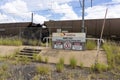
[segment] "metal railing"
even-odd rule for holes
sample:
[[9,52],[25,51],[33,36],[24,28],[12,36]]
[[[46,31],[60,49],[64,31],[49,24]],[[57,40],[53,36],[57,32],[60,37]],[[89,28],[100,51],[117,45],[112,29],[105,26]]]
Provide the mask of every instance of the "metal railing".
[[[97,41],[97,51],[101,50],[100,49],[101,42],[104,43],[104,40],[103,39],[95,38],[86,38],[86,40],[92,40]],[[47,39],[46,40],[46,47],[49,47],[49,40],[53,38],[51,37],[44,37],[43,40]]]

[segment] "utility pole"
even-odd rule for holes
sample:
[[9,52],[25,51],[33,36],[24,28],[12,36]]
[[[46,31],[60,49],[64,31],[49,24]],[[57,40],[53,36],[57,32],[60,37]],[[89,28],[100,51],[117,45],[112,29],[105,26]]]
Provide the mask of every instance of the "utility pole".
[[33,24],[33,12],[31,15],[31,21]]
[[84,33],[85,32],[84,19],[84,10],[85,4],[85,0],[83,0],[82,3],[82,32]]
[[[83,0],[82,3],[82,25],[81,29],[82,27],[81,32],[84,33],[85,33],[84,20],[84,10],[85,4],[85,0]],[[81,43],[81,44],[83,48],[84,51],[85,49],[85,43]]]

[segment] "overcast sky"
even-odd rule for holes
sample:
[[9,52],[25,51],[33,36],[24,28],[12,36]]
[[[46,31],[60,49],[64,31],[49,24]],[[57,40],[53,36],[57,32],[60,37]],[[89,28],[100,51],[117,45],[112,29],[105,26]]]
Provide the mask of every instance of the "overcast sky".
[[[82,14],[81,16],[82,11],[81,4],[80,6],[79,0],[4,0],[0,0],[0,23],[13,22],[30,22],[31,20],[31,13],[35,14],[34,15],[34,22],[37,23],[43,23],[44,21],[53,20],[71,20],[81,19]],[[105,12],[107,7],[108,9],[107,19],[108,18],[120,18],[120,0],[92,0],[92,8],[91,5],[91,0],[85,0],[85,19],[95,19],[104,18]],[[81,1],[83,0],[80,0]]]

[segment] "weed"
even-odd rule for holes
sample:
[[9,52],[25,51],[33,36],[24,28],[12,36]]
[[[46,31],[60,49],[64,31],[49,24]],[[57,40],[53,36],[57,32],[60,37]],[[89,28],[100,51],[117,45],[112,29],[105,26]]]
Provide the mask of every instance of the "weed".
[[100,63],[96,63],[96,64],[91,66],[91,70],[96,72],[100,72],[98,73],[103,72],[108,70],[108,67],[105,65]]
[[0,67],[0,79],[3,80],[7,80],[8,77],[10,77],[10,73],[8,71],[8,65],[4,64]]
[[[114,42],[108,41],[103,44],[103,48],[105,51],[107,55],[108,67],[108,69],[117,69],[117,68],[120,64],[120,51],[119,47],[120,49],[119,45]],[[119,70],[118,69],[118,71],[119,71]]]
[[81,69],[82,67],[83,69],[84,65],[81,61],[80,66]]
[[33,54],[33,60],[36,61],[37,61],[37,57],[38,55],[37,54]]
[[73,69],[74,68],[77,66],[77,59],[76,61],[75,57],[71,57],[70,60],[70,65]]
[[64,68],[64,58],[62,56],[59,60],[59,61],[56,66],[57,73],[58,72],[62,72]]
[[43,60],[42,61],[42,56],[37,54],[33,54],[33,57],[34,61],[42,62]]
[[95,49],[96,48],[96,44],[95,41],[89,40],[88,40],[86,44],[86,49],[91,50]]
[[57,73],[58,72],[62,72],[64,68],[64,65],[60,63],[59,62],[56,66]]
[[8,45],[12,46],[10,45],[18,46],[22,45],[22,40],[18,39],[5,38],[3,39],[4,38],[0,38],[0,45]]
[[37,66],[36,69],[37,73],[43,75],[45,75],[49,73],[50,71],[49,67],[41,66]]
[[18,63],[21,62],[21,64],[29,64],[31,60],[26,56],[21,56],[16,58]]
[[45,63],[48,63],[49,58],[47,57],[45,57]]
[[36,59],[38,62],[42,62],[43,60],[42,61],[42,56],[41,55],[37,55],[36,58]]
[[41,46],[44,47],[46,47],[46,44],[41,42]]
[[109,77],[103,74],[96,74],[98,75],[94,74],[93,75],[92,73],[90,78],[93,79],[97,80],[95,79],[100,79],[105,80],[103,79],[108,80]]
[[3,68],[3,71],[7,71],[8,69],[8,65],[7,64],[3,64],[1,67],[2,70]]
[[39,80],[40,79],[40,75],[36,75],[31,79],[34,80]]
[[34,46],[37,46],[38,44],[38,40],[33,40],[31,39],[27,41],[27,44]]
[[59,64],[63,64],[64,66],[64,58],[62,56],[59,60]]

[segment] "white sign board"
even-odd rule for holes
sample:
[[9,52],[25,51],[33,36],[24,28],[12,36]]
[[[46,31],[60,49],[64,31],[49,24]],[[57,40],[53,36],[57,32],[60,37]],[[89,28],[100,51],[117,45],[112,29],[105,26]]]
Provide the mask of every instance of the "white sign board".
[[57,49],[61,49],[72,50],[82,50],[83,48],[82,43],[85,43],[86,41],[86,34],[84,33],[54,33],[53,32],[52,37],[53,48]]

